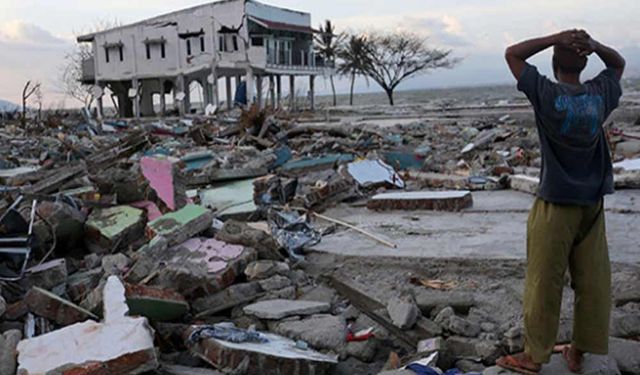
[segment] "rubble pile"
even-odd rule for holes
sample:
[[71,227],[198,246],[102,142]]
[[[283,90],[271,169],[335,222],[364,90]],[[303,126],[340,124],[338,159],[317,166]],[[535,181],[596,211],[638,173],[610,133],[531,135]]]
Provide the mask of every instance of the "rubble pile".
[[[345,227],[362,231],[375,241],[385,242],[374,234],[320,214],[327,207],[344,201],[367,205],[371,210],[403,209],[462,210],[474,204],[469,190],[516,189],[534,192],[540,161],[535,129],[514,126],[510,118],[443,124],[419,122],[391,127],[305,123],[253,109],[234,116],[141,122],[111,121],[70,126],[74,119],[51,120],[46,128],[24,130],[12,124],[0,129],[0,182],[2,186],[0,236],[0,374],[43,374],[47,373],[124,374],[335,374],[347,362],[386,364],[386,369],[417,365],[461,369],[460,373],[482,371],[502,354],[519,350],[517,331],[500,332],[499,322],[472,304],[460,308],[451,301],[428,308],[412,294],[400,294],[387,302],[377,301],[355,286],[331,276],[312,278],[305,270],[305,249],[321,240],[324,234]],[[637,155],[625,132],[614,133],[610,140],[627,159],[616,177],[619,186],[640,188]],[[313,220],[319,218],[334,224],[321,230]],[[631,352],[638,349],[624,340],[615,344]],[[504,344],[499,333],[512,340]]]

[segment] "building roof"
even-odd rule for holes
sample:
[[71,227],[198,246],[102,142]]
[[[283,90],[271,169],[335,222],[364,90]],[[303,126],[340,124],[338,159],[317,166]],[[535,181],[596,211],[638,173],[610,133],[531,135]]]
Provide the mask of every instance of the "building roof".
[[[266,5],[270,7],[279,9],[298,14],[308,14],[308,13],[261,3],[254,0],[220,0],[191,7],[168,13],[153,17],[152,18],[129,24],[109,29],[82,35],[77,37],[77,42],[92,42],[95,38],[96,35],[98,35],[116,30],[145,24],[152,21],[165,18],[174,15],[217,4],[239,1],[246,1],[258,4]],[[291,26],[300,28],[300,26],[290,25]],[[299,31],[302,32],[310,32],[308,31]]]
[[272,30],[290,31],[295,32],[311,34],[319,32],[318,31],[310,27],[303,26],[284,23],[271,21],[256,17],[252,16],[248,16],[250,20],[265,28]]

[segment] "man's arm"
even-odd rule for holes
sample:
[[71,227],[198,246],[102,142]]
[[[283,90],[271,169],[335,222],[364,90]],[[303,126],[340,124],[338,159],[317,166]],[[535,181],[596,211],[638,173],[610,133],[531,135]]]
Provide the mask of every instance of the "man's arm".
[[[613,69],[616,73],[618,80],[622,78],[625,68],[626,62],[622,55],[614,49],[596,41],[589,37],[591,51],[596,53],[601,60],[603,61],[607,68]],[[588,49],[585,53],[589,53]]]
[[575,41],[579,37],[578,30],[569,30],[560,33],[551,35],[544,37],[527,40],[508,47],[505,52],[505,58],[514,77],[519,80],[527,64],[526,60],[540,52],[556,45],[560,45],[566,48],[576,48]]

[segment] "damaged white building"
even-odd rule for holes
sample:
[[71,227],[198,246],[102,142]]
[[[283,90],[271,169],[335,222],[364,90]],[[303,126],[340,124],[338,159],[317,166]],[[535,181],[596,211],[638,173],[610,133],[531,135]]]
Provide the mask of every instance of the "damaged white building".
[[314,53],[311,14],[272,6],[249,0],[224,0],[174,12],[136,23],[77,37],[79,43],[92,43],[93,57],[83,62],[83,83],[95,85],[98,98],[98,110],[102,116],[102,95],[107,87],[113,93],[120,117],[133,117],[163,115],[167,110],[167,102],[171,101],[181,115],[192,112],[191,91],[200,88],[204,108],[218,108],[223,100],[229,109],[233,104],[235,91],[242,86],[248,104],[280,106],[282,102],[282,80],[288,76],[289,107],[295,107],[296,77],[309,78],[309,105],[314,106],[315,76],[332,74],[332,67],[328,66]]

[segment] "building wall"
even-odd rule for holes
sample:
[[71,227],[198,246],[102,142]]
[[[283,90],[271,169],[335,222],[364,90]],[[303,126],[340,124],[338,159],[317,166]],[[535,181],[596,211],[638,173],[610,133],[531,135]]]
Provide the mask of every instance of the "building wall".
[[[224,64],[232,65],[239,61],[246,61],[247,57],[244,40],[248,40],[248,35],[243,0],[237,0],[209,4],[154,18],[144,22],[95,35],[94,48],[96,59],[96,81],[129,80],[133,78],[172,77],[180,73],[188,74],[211,67],[214,61]],[[240,30],[238,41],[238,51],[220,52],[218,44],[218,31],[223,26]],[[151,45],[151,59],[147,58],[145,39],[165,38],[165,59],[160,58],[160,45]],[[205,51],[202,51],[199,37],[190,38],[192,55],[187,55],[187,39],[178,38],[180,34],[195,33],[201,30],[204,32]],[[109,52],[109,63],[106,62],[105,44],[116,44],[123,43],[123,58],[121,62],[118,48],[111,48]],[[230,39],[228,45],[232,47]]]

